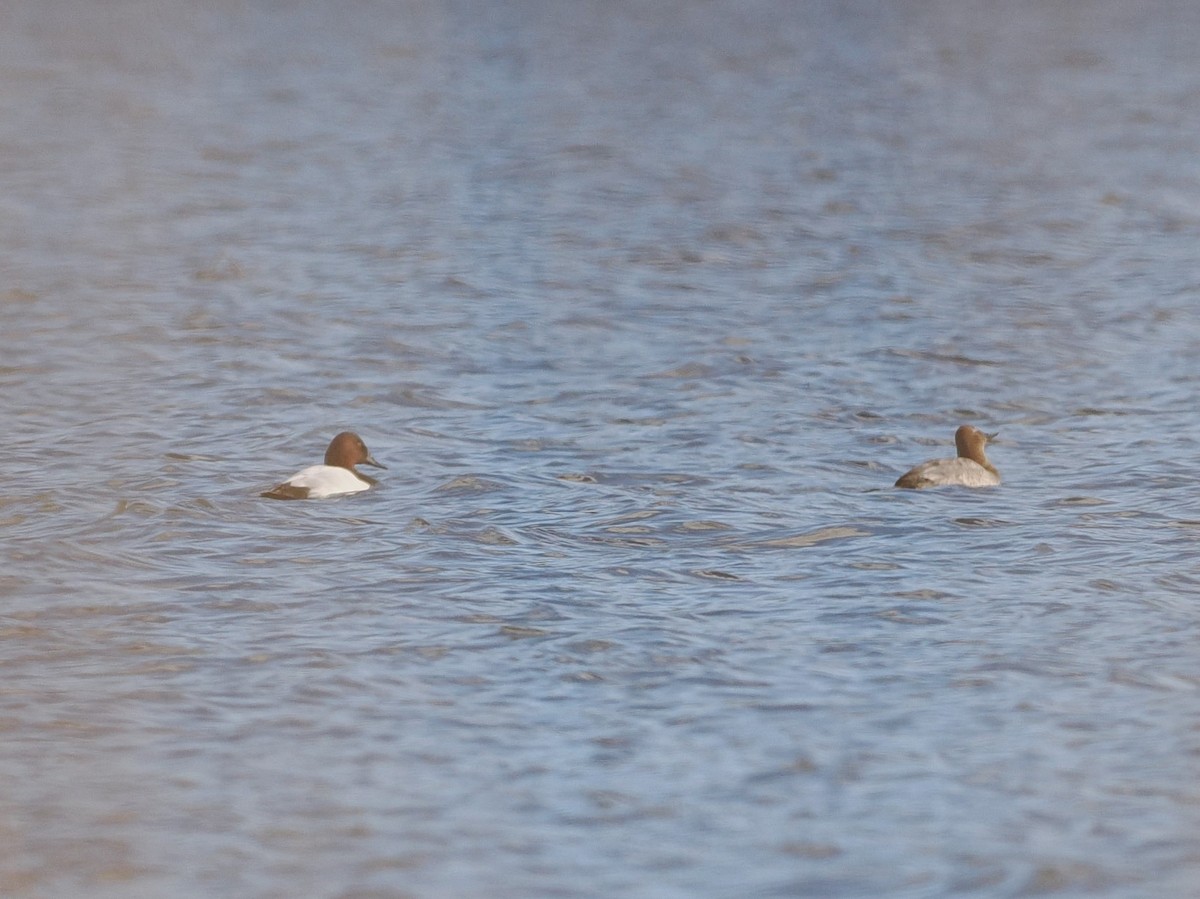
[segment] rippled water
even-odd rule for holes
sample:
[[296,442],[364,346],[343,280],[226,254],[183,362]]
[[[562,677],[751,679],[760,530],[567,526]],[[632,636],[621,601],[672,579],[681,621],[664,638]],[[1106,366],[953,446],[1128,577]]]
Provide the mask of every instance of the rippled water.
[[[0,481],[0,891],[6,897],[1192,896],[1200,892],[1200,461],[1197,237],[1200,232],[1200,10],[1184,3],[497,2],[50,2],[0,10],[0,404],[7,445]],[[330,435],[355,428],[388,469],[378,491],[325,502],[269,503],[257,492],[319,457]],[[915,461],[952,452],[952,430],[965,420],[1002,433],[990,454],[1006,479],[998,490],[897,491],[890,484]]]

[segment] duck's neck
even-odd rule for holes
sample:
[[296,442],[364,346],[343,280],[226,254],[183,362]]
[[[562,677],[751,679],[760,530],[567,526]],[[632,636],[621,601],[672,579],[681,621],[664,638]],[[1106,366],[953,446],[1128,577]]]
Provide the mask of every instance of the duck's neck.
[[975,462],[985,469],[993,474],[998,474],[997,470],[987,458],[983,446],[977,447],[970,447],[968,452],[960,453],[961,456]]
[[998,473],[994,466],[987,459],[984,446],[980,445],[968,445],[964,443],[958,446],[958,456],[975,462],[985,469],[994,474]]

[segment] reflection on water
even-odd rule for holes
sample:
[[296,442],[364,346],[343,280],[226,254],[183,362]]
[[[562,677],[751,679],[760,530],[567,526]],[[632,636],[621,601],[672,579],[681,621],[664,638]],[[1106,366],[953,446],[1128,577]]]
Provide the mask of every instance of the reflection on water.
[[[0,892],[7,896],[478,896],[1191,895],[1197,887],[1197,512],[1196,137],[1185,116],[1197,81],[1197,11],[1180,3],[996,8],[983,4],[516,4],[168,5],[59,2],[0,13],[0,234],[7,249],[0,288],[0,399],[8,440],[0,493],[2,618]],[[343,428],[357,429],[389,469],[371,493],[324,502],[269,504],[256,494],[309,461]],[[946,453],[961,421],[1002,432],[989,454],[1006,479],[999,490],[894,491],[890,485],[914,461]]]

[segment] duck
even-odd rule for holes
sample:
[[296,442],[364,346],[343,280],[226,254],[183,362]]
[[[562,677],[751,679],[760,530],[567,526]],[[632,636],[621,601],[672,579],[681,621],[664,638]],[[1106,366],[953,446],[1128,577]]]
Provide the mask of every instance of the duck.
[[378,483],[375,479],[358,472],[354,466],[363,464],[385,469],[386,467],[374,459],[361,438],[354,432],[347,431],[337,434],[331,441],[325,453],[324,464],[310,466],[297,472],[285,481],[260,494],[263,497],[274,499],[318,499],[363,491]]
[[999,434],[987,434],[972,425],[963,424],[957,429],[955,435],[957,457],[930,460],[920,464],[908,471],[895,482],[896,487],[914,489],[941,486],[989,487],[1000,485],[1001,479],[996,467],[986,457],[985,446]]

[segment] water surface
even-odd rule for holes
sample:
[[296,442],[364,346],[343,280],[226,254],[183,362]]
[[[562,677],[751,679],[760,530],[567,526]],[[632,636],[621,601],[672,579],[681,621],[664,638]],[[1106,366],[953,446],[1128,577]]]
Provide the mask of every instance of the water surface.
[[[1186,4],[619,2],[84,3],[56,0],[0,12],[0,406],[7,442],[0,482],[0,891],[7,897],[475,897],[1188,896],[1200,889],[1200,565],[1197,236],[1200,231],[1200,12]],[[371,493],[322,502],[269,503],[257,492],[319,457],[331,435],[357,429],[388,470]],[[1002,434],[990,453],[1005,479],[998,490],[895,491],[891,482],[916,461],[951,453],[953,428],[965,420]]]

